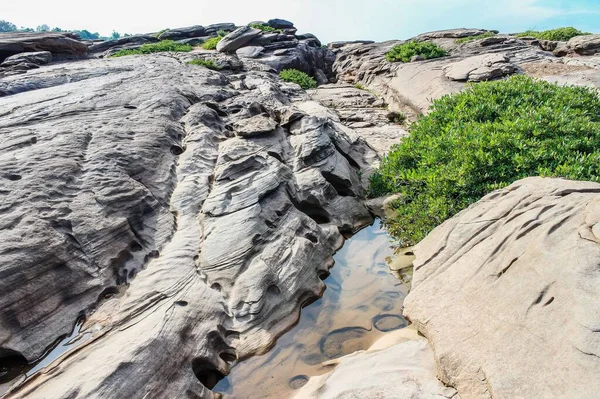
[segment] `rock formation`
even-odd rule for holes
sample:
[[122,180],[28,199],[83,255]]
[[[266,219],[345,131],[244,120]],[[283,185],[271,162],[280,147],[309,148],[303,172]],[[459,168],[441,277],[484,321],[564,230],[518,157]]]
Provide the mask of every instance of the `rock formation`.
[[463,398],[565,397],[574,398],[594,397],[600,389],[597,373],[600,367],[600,341],[598,337],[600,294],[600,185],[596,183],[567,181],[559,179],[528,178],[491,194],[440,226],[415,248],[413,287],[405,302],[405,313],[415,325],[432,343],[438,365],[438,375],[443,383],[456,387]]
[[[334,42],[325,50],[314,35],[298,33],[292,22],[276,19],[264,23],[280,31],[268,32],[229,23],[183,28],[103,42],[82,43],[70,34],[0,34],[0,248],[0,396],[18,397],[190,397],[213,398],[212,388],[236,360],[264,352],[297,320],[301,306],[321,295],[333,255],[347,237],[373,220],[364,200],[368,178],[383,153],[408,134],[401,116],[415,121],[440,96],[462,90],[467,83],[522,73],[553,81],[600,87],[597,34],[558,44],[499,35],[460,44],[456,40],[487,32],[480,29],[458,29],[421,34],[413,40],[431,40],[448,50],[449,57],[396,65],[385,61],[385,52],[400,42]],[[599,185],[538,178],[525,180],[490,195],[438,228],[416,250],[414,289],[406,304],[406,314],[433,345],[439,378],[453,390],[434,380],[432,351],[422,338],[376,352],[341,360],[337,369],[309,384],[329,395],[391,393],[403,386],[403,393],[472,398],[503,397],[592,397],[598,390],[597,290]],[[224,36],[217,50],[111,58],[113,53],[166,39],[198,44],[219,34]],[[297,68],[315,77],[322,86],[306,93],[298,85],[282,82],[275,73],[286,68]],[[377,363],[391,366],[389,377],[359,383],[356,372]],[[215,62],[219,72],[186,63],[197,58]],[[306,387],[305,395],[318,395]]]

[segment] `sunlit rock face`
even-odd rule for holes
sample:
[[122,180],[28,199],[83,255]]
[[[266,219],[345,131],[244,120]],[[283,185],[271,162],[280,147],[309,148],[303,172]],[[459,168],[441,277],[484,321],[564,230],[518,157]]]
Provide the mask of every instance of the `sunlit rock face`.
[[600,303],[600,184],[544,178],[529,178],[517,182],[502,190],[489,194],[480,201],[440,226],[415,248],[413,289],[405,300],[405,314],[432,343],[438,365],[440,380],[455,387],[463,398],[516,397],[560,397],[583,398],[594,396],[600,387],[597,375],[600,369],[600,341],[597,333],[600,317],[597,310]]
[[2,316],[0,342],[4,363],[35,362],[59,337],[70,334],[78,318],[87,317],[77,340],[65,346],[63,355],[72,354],[57,367],[22,386],[13,396],[130,397],[154,397],[213,396],[209,389],[228,369],[232,360],[262,352],[297,319],[300,306],[320,295],[325,286],[319,277],[333,265],[332,256],[347,236],[373,219],[362,202],[364,194],[360,173],[377,154],[360,138],[348,136],[337,121],[303,112],[295,106],[307,100],[299,87],[283,83],[272,73],[256,70],[223,54],[223,72],[185,64],[194,54],[100,59],[53,65],[1,80],[0,166],[2,204],[0,211],[0,283]]

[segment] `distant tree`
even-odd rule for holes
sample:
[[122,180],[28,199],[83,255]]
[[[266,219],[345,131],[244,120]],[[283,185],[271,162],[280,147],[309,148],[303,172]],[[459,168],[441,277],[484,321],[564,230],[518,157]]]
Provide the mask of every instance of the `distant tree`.
[[121,37],[120,33],[117,32],[113,30],[112,34],[111,34],[110,38],[114,40],[119,39]]
[[72,32],[76,34],[82,39],[85,40],[96,40],[100,37],[99,33],[92,33],[87,30],[83,29],[85,30],[77,31]]
[[52,29],[52,32],[63,32],[63,30],[61,28],[57,27],[56,27]]
[[10,22],[4,20],[0,20],[0,32],[12,32],[17,31],[17,26],[14,24]]
[[50,31],[50,26],[46,24],[41,24],[43,25],[39,25],[36,29],[37,32],[46,32]]
[[21,32],[35,32],[35,30],[31,28],[21,27],[20,27],[18,31]]

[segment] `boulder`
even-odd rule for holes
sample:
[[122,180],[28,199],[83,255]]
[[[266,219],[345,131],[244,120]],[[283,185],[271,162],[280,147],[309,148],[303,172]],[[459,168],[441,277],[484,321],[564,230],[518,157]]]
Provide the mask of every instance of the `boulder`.
[[203,26],[197,25],[193,26],[168,30],[162,33],[159,37],[160,40],[178,40],[188,38],[192,38],[201,37],[206,35],[206,30]]
[[159,39],[151,35],[136,35],[119,38],[120,39],[106,41],[93,44],[89,48],[90,53],[97,53],[104,52],[110,49],[117,48],[121,49],[124,48],[133,48],[134,46],[138,47],[144,44],[153,43],[159,42]]
[[271,19],[266,23],[270,26],[276,29],[293,29],[295,25],[291,22],[283,19],[279,19],[275,18],[277,19]]
[[452,63],[444,67],[443,70],[447,78],[457,81],[471,81],[476,82],[489,80],[499,78],[514,73],[518,70],[516,66],[509,62],[509,58],[503,54],[486,54],[470,57],[458,62]]
[[261,46],[249,46],[238,49],[236,52],[237,56],[241,58],[250,58],[250,59],[258,57],[264,50],[265,48]]
[[[335,60],[335,55],[329,49],[316,48],[312,47],[305,43],[300,42],[296,46],[292,46],[291,43],[284,48],[272,47],[270,53],[265,50],[257,60],[266,64],[279,72],[284,69],[289,69],[291,68],[300,70],[312,76],[315,74],[318,69],[322,70],[328,78],[333,78],[332,67]],[[281,52],[275,53],[281,50]]]
[[44,65],[49,64],[52,60],[52,56],[51,52],[47,51],[41,51],[39,52],[21,53],[9,57],[4,60],[0,65],[1,67],[12,66],[17,64],[26,63],[30,63],[36,65]]
[[219,31],[231,32],[237,29],[236,25],[232,23],[217,23],[219,24],[214,24],[206,26],[205,29],[206,35],[216,35],[218,31]]
[[21,53],[32,52],[49,51],[55,59],[60,59],[84,57],[88,54],[88,47],[73,35],[65,33],[54,33],[52,32],[34,33],[12,32],[10,33],[0,33],[0,62],[11,56]]
[[579,55],[594,55],[600,53],[600,34],[595,35],[589,35],[577,36],[571,39],[567,43],[567,47],[573,52]]
[[353,398],[402,399],[422,398],[427,399],[458,399],[455,389],[444,386],[437,378],[433,352],[426,339],[419,337],[415,329],[407,328],[387,334],[375,343],[366,351],[361,351],[321,364],[324,370],[335,367],[332,371],[310,379],[297,393],[293,398],[300,399],[330,399]]
[[259,36],[262,32],[261,30],[252,28],[248,26],[243,26],[230,33],[221,39],[217,46],[217,51],[222,52],[234,52],[238,49],[242,47],[253,39]]
[[444,384],[455,387],[463,398],[592,398],[600,391],[600,340],[598,333],[600,320],[600,183],[534,177],[518,181],[504,189],[491,193],[478,202],[441,225],[416,246],[412,290],[404,302],[405,314],[433,345],[438,367],[438,376]]
[[244,119],[239,121],[234,124],[234,130],[237,135],[244,138],[251,137],[273,132],[277,129],[277,124],[274,120],[269,117],[262,114],[258,114],[248,119]]

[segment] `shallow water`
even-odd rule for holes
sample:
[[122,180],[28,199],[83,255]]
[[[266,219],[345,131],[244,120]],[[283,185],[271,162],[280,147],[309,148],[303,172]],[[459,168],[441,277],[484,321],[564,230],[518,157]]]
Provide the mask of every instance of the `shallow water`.
[[298,324],[279,339],[271,351],[264,355],[247,359],[234,366],[230,375],[219,382],[213,391],[223,393],[223,397],[228,399],[263,398],[289,398],[307,382],[309,377],[326,373],[331,369],[321,366],[321,363],[336,358],[367,348],[375,341],[386,333],[406,326],[408,322],[401,316],[403,301],[409,289],[391,274],[386,259],[394,255],[389,235],[376,223],[364,229],[351,238],[335,256],[336,263],[329,276],[325,281],[327,288],[322,298],[303,309]]

